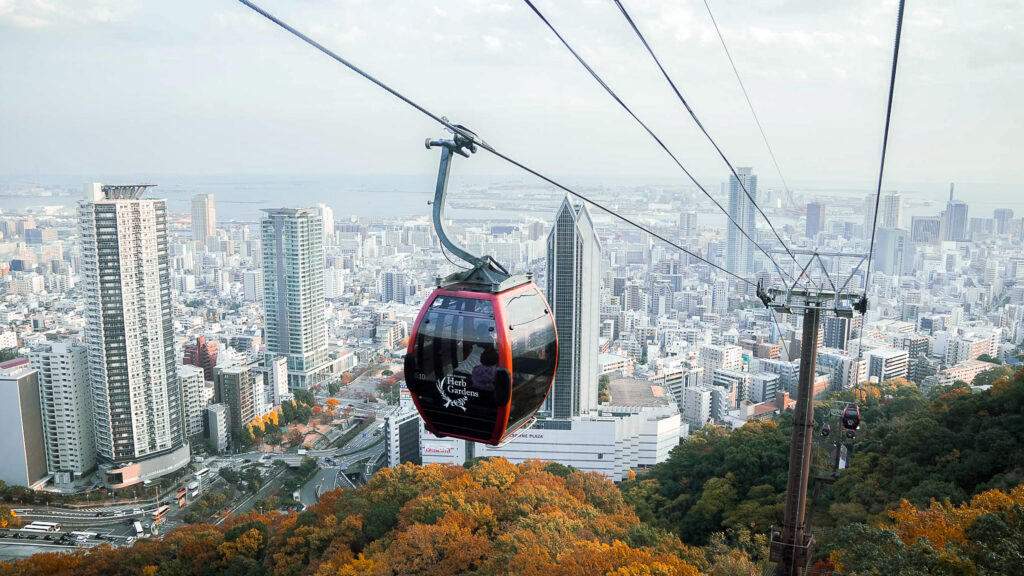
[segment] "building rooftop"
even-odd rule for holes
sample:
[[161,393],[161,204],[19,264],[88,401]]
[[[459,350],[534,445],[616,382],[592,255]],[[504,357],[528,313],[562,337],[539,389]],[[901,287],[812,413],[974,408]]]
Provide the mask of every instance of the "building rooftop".
[[652,385],[648,382],[629,378],[613,378],[609,383],[609,389],[610,403],[615,405],[634,406],[668,406],[671,402],[669,396],[660,385]]

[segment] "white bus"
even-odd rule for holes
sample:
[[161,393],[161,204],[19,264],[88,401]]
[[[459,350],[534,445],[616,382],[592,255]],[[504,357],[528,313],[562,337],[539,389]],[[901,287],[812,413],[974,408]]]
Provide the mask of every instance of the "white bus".
[[144,532],[143,527],[140,521],[135,521],[133,524],[134,529],[137,537],[141,537],[143,533]]
[[209,468],[202,468],[193,474],[194,478],[198,481],[202,479],[202,476],[209,472]]
[[71,533],[71,535],[76,537],[77,540],[86,540],[91,538],[95,538],[98,534],[93,532],[84,532],[76,531]]
[[61,526],[59,523],[51,522],[34,521],[24,528],[30,528],[43,529],[43,531],[54,532],[61,530]]
[[51,532],[48,529],[41,527],[29,525],[22,528],[21,529],[22,532],[43,533]]

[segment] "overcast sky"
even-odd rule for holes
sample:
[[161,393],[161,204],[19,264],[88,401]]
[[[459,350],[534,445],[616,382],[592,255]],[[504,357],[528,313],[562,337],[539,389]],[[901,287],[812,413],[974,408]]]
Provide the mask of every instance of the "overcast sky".
[[[442,135],[439,126],[232,0],[0,0],[0,175],[122,173],[194,174],[427,173],[436,169],[437,156],[423,150],[423,139]],[[596,84],[524,4],[516,1],[260,0],[263,6],[432,110],[470,128],[499,149],[555,177],[610,176],[676,178],[677,168]],[[897,5],[894,0],[712,1],[711,5],[785,175],[790,182],[872,182],[877,173]],[[1024,1],[908,1],[891,133],[887,182],[973,181],[1010,185],[1023,181]],[[753,165],[766,185],[779,181],[701,0],[623,0],[683,93],[735,165]],[[611,0],[538,0],[538,7],[698,176],[714,185],[725,179],[726,168],[702,139]],[[463,169],[482,174],[510,173],[498,160],[480,154]]]

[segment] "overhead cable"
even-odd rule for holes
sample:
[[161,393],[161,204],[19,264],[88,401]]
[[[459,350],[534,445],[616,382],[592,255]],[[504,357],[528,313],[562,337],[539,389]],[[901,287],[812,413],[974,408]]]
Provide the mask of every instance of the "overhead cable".
[[[864,292],[865,298],[870,286],[870,274],[880,203],[880,196],[883,179],[892,108],[897,71],[898,59],[903,21],[905,0],[900,0],[898,8],[897,21],[891,70],[882,146],[877,186],[871,238],[869,248],[867,266],[865,275]],[[862,346],[858,346],[858,358],[862,357]],[[860,341],[863,341],[863,327],[860,336]]]
[[634,221],[543,174],[500,152],[482,140],[475,134],[451,122],[445,117],[435,114],[353,64],[270,13],[256,5],[250,0],[238,0],[238,1],[295,36],[412,107],[454,133],[462,135],[493,155],[533,175],[567,193],[638,229],[696,259],[750,286],[756,286],[756,283],[722,267]]
[[[701,122],[657,57],[649,44],[625,8],[619,0],[613,0],[616,5],[651,57],[679,100],[698,127],[715,149],[721,158],[728,167],[742,190],[751,203],[764,219],[779,242],[795,263],[799,264],[795,257],[777,231],[767,215],[758,204],[750,192],[732,164]],[[529,0],[525,0],[528,4],[533,5]]]
[[790,205],[795,206],[791,190],[788,185],[784,177],[775,155],[753,105],[733,59],[707,0],[704,1],[707,11],[722,45],[746,101],[761,135],[767,149],[785,190]]
[[[670,157],[674,162],[686,175],[726,216],[731,223],[772,262],[781,276],[786,275],[792,279],[792,276],[782,269],[774,258],[759,244],[750,235],[732,216],[697,180],[660,138],[654,133],[652,129],[635,114],[632,110],[570,45],[530,0],[523,0],[561,42],[564,46],[589,73],[598,83],[649,135]],[[747,197],[757,206],[748,192]],[[742,187],[742,181],[738,181]]]

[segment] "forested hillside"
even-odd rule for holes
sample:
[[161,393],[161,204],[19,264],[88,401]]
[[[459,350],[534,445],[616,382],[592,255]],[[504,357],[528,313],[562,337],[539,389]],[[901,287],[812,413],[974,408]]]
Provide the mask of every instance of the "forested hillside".
[[[1024,369],[1012,376],[997,379],[990,390],[977,393],[951,387],[933,391],[929,400],[914,385],[895,380],[847,392],[829,399],[860,402],[862,422],[847,469],[812,502],[814,523],[819,529],[819,555],[826,555],[832,546],[841,547],[850,539],[849,531],[837,530],[851,524],[869,531],[889,521],[892,510],[900,509],[901,501],[926,510],[933,499],[956,506],[989,489],[1001,489],[1004,496],[1024,481]],[[749,538],[749,533],[762,534],[782,519],[791,417],[784,414],[778,421],[750,424],[730,433],[715,426],[698,432],[673,452],[671,459],[621,486],[627,502],[633,505],[639,517],[650,525],[677,532],[686,543],[702,544],[718,531],[728,534],[731,542]],[[820,402],[816,414],[818,427],[828,419],[830,404]],[[841,431],[832,417],[833,436]]]
[[245,516],[216,527],[201,525],[182,527],[160,540],[140,542],[129,548],[99,548],[81,556],[41,554],[27,560],[0,566],[0,574],[113,576],[120,575],[173,576],[187,574],[273,575],[458,574],[595,575],[693,575],[710,572],[712,565],[747,572],[753,566],[744,555],[721,545],[701,549],[684,545],[672,534],[641,524],[614,484],[597,474],[576,472],[564,466],[533,461],[516,466],[504,460],[474,462],[470,467],[404,466],[379,472],[369,484],[357,490],[329,492],[318,505],[301,513]]

